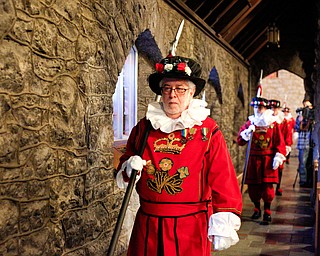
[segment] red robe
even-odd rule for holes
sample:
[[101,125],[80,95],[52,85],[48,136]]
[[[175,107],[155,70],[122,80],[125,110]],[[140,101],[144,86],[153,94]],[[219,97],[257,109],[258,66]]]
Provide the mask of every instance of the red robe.
[[292,117],[289,119],[287,119],[285,118],[287,126],[287,130],[289,135],[288,134],[289,138],[290,141],[288,141],[292,143],[290,144],[285,144],[291,146],[292,146],[293,142],[293,137],[294,127],[296,122],[294,118]]
[[[147,165],[143,169],[140,180],[135,185],[140,198],[140,207],[137,214],[129,245],[128,255],[139,256],[148,256],[161,255],[170,256],[193,255],[210,256],[211,244],[208,238],[208,219],[212,213],[221,212],[232,212],[240,216],[242,208],[242,199],[235,171],[224,138],[215,121],[210,118],[206,118],[201,126],[195,126],[191,129],[179,130],[168,134],[158,130],[151,129],[142,158],[147,161]],[[142,134],[146,127],[146,120],[144,117],[131,132],[127,145],[126,152],[120,159],[119,170],[123,162],[131,156],[137,154]]]
[[293,142],[292,139],[292,126],[290,129],[290,125],[287,119],[284,118],[284,119],[280,125],[280,129],[283,135],[286,147],[287,146],[291,146]]
[[[265,127],[261,127],[255,126],[255,131],[253,134],[247,171],[245,182],[247,184],[275,183],[278,183],[278,170],[273,170],[273,159],[277,152],[282,154],[284,156],[286,155],[286,151],[284,139],[280,127],[280,125],[275,122],[270,125]],[[251,121],[247,121],[240,129],[238,136],[237,141],[239,145],[245,145],[248,141],[243,140],[240,134],[243,130],[247,129],[251,125]]]

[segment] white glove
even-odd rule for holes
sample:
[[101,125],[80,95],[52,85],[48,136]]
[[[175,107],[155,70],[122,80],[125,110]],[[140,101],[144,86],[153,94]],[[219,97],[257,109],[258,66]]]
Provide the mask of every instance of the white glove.
[[218,235],[214,236],[214,241],[213,246],[214,244],[214,249],[215,251],[219,251],[224,250],[235,244],[235,243],[231,237],[227,237],[217,236]]
[[136,155],[135,156],[131,156],[126,162],[126,172],[128,177],[130,178],[133,169],[137,171],[137,176],[140,175],[139,171],[140,173],[142,170],[144,165],[146,165],[146,160],[143,160],[140,156]]
[[144,165],[146,165],[146,161],[144,160],[139,156],[135,155],[136,156],[132,156],[126,161],[122,164],[121,168],[117,174],[116,177],[117,186],[120,188],[124,189],[128,186],[128,182],[126,182],[124,181],[122,172],[125,171],[126,171],[127,176],[130,178],[132,173],[132,169],[134,169],[138,171],[136,176],[135,183],[140,179],[141,175],[141,170],[142,170]]
[[249,127],[241,132],[240,135],[244,140],[249,141],[253,132],[255,131],[255,126],[251,124]]
[[222,250],[226,249],[235,244],[240,240],[236,231],[238,231],[241,225],[240,218],[236,215],[230,212],[219,212],[211,215],[209,221],[208,236],[209,240],[214,244],[214,250]]
[[293,135],[293,140],[294,142],[297,141],[299,134],[298,136],[298,132],[294,132]]
[[291,149],[292,151],[291,146],[286,146],[286,156],[288,156],[288,155],[291,151]]
[[273,170],[276,170],[283,162],[286,158],[280,153],[278,151],[273,159]]
[[248,128],[249,129],[247,129],[249,133],[251,132],[255,132],[255,126],[251,124]]

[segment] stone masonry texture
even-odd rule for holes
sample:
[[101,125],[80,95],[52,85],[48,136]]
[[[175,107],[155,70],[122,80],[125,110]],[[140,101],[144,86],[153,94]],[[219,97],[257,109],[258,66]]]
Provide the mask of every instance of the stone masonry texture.
[[[117,189],[114,179],[113,153],[112,98],[118,77],[126,58],[138,35],[147,29],[151,31],[163,55],[168,53],[169,46],[183,17],[163,1],[145,0],[68,0],[0,0],[0,183],[0,256],[27,255],[55,256],[106,255],[125,191]],[[234,57],[187,20],[177,50],[178,55],[190,57],[200,62],[203,68],[203,78],[207,80],[210,69],[215,66],[219,72],[224,104],[220,105],[214,88],[207,83],[205,89],[207,102],[212,116],[218,123],[225,137],[237,172],[241,173],[245,148],[238,147],[233,140],[240,126],[247,119],[250,94],[248,64]],[[154,100],[154,96],[148,86],[147,77],[155,69],[144,56],[139,56],[139,81],[138,117],[143,118],[148,103]],[[135,195],[130,206],[132,214],[126,218],[117,248],[118,255],[126,250],[137,202]],[[236,92],[242,83],[246,103],[243,108]]]

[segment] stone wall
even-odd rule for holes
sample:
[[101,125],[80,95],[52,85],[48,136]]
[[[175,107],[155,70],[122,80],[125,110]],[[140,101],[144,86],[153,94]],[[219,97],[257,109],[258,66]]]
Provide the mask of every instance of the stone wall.
[[[292,115],[295,119],[297,116],[296,109],[303,106],[302,102],[305,96],[304,84],[304,80],[300,77],[286,70],[280,70],[271,74],[263,79],[262,78],[263,96],[269,99],[278,99],[281,103],[281,107],[285,102],[287,107],[289,107]],[[298,156],[298,151],[296,148],[297,141],[295,139],[293,142],[291,156]]]
[[[113,158],[112,99],[118,75],[133,43],[142,31],[150,29],[165,56],[182,17],[162,1],[141,0],[129,1],[73,0],[67,1],[55,0],[3,1],[0,10],[0,109],[0,255],[106,255],[124,193],[115,187],[113,175]],[[178,54],[196,58],[203,66],[203,77],[207,78],[211,67],[216,66],[220,76],[224,103],[219,105],[214,88],[206,84],[206,99],[212,112],[226,138],[236,169],[241,171],[243,150],[233,143],[233,136],[247,116],[247,106],[242,107],[236,96],[239,84],[244,85],[245,98],[248,102],[248,68],[219,46],[187,20],[178,48]],[[141,55],[139,61],[139,118],[143,116],[147,103],[155,98],[148,86],[146,80],[153,68]],[[128,220],[116,249],[118,253],[125,251],[132,218]]]
[[292,113],[293,117],[296,117],[296,109],[303,106],[302,102],[304,98],[305,94],[304,87],[304,82],[302,78],[288,71],[284,70],[280,70],[262,79],[263,97],[266,97],[268,99],[276,99],[280,101],[282,106],[284,102],[286,102],[286,106],[290,108]]

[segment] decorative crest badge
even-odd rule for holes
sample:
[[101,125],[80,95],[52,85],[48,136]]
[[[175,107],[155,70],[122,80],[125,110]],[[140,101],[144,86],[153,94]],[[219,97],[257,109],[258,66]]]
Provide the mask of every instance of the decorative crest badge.
[[183,143],[180,138],[175,138],[175,137],[174,133],[170,133],[168,136],[168,138],[161,138],[155,141],[154,144],[154,151],[156,152],[167,153],[176,154],[180,154],[183,149],[185,148],[186,144]]

